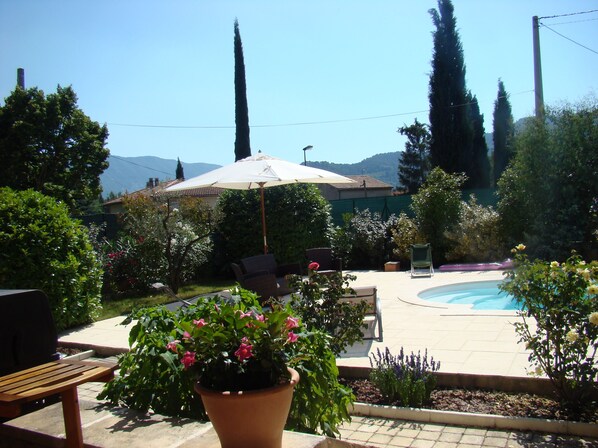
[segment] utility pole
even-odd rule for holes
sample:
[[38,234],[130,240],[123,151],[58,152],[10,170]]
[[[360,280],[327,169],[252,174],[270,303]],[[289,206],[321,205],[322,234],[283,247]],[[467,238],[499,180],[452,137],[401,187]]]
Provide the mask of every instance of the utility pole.
[[535,102],[535,112],[536,118],[543,119],[544,117],[544,111],[543,86],[542,79],[541,60],[539,36],[539,20],[538,16],[532,16],[533,38],[534,71]]

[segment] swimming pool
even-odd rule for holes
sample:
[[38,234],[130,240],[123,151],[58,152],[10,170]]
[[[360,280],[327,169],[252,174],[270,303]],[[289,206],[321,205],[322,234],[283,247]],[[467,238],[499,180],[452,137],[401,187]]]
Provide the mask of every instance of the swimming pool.
[[519,308],[515,300],[509,295],[497,287],[502,281],[493,280],[487,281],[461,283],[431,288],[423,291],[418,294],[420,299],[441,303],[472,305],[472,309],[477,310],[518,310]]

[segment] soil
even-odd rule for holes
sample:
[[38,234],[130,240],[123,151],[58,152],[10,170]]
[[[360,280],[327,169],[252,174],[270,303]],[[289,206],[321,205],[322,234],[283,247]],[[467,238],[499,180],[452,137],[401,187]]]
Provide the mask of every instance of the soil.
[[[570,415],[560,409],[558,402],[551,399],[523,393],[511,393],[494,391],[438,388],[431,393],[431,402],[423,408],[437,410],[487,414],[516,417],[526,417],[546,419],[580,421],[598,423],[598,406],[581,416]],[[375,386],[367,379],[340,379],[340,383],[351,387],[356,397],[356,401],[369,404],[402,406],[397,402],[393,403],[386,401]]]

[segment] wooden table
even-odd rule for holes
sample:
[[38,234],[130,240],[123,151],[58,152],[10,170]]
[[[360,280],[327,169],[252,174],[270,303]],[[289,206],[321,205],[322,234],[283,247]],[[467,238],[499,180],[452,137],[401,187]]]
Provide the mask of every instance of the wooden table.
[[21,414],[21,406],[26,403],[34,401],[57,394],[61,395],[67,447],[83,447],[83,441],[80,414],[77,391],[77,386],[86,382],[101,381],[108,381],[113,378],[116,365],[96,362],[70,360],[64,359],[43,364],[0,377],[0,417],[13,418]]

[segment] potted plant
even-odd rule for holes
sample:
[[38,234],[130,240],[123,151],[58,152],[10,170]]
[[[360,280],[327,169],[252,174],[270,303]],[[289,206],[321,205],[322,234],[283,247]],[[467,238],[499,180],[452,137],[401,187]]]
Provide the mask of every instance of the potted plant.
[[208,301],[198,305],[198,310],[193,315],[202,317],[178,322],[176,331],[172,333],[166,346],[167,350],[176,354],[185,369],[193,369],[197,378],[195,389],[201,397],[205,408],[223,447],[280,447],[284,428],[291,403],[294,385],[299,381],[299,375],[294,369],[287,367],[291,356],[297,355],[292,347],[299,339],[300,324],[298,319],[292,315],[290,309],[274,303],[269,309],[248,306],[239,295],[233,295],[231,299],[217,303]]

